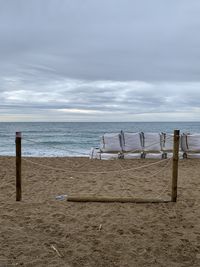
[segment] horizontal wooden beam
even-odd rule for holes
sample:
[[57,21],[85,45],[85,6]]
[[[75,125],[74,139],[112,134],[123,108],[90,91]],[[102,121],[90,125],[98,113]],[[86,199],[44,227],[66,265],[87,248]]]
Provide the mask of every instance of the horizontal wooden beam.
[[67,201],[74,202],[103,202],[108,203],[108,202],[131,203],[167,203],[171,202],[171,200],[153,199],[143,199],[128,197],[106,197],[88,196],[68,196],[67,199]]

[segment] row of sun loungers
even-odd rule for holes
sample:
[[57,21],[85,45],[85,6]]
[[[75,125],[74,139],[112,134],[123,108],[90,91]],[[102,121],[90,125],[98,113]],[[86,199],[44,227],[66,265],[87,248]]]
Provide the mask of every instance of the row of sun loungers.
[[[169,158],[173,156],[173,134],[165,133],[133,133],[121,131],[120,133],[107,133],[102,136],[100,142],[100,147],[91,149],[90,158],[93,159],[120,159],[149,158],[161,159],[164,158]],[[179,158],[200,158],[200,134],[194,134],[182,133],[180,139]]]

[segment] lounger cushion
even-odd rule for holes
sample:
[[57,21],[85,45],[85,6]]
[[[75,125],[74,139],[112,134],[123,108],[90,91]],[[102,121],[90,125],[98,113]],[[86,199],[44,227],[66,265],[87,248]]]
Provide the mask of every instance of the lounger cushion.
[[122,151],[121,140],[121,134],[115,133],[106,133],[101,137],[101,141],[100,148],[102,152],[111,152],[109,153],[116,152],[120,152]]
[[135,152],[142,151],[141,136],[141,134],[139,133],[134,133],[122,132],[122,143],[123,151],[127,152],[132,151],[130,152]]
[[161,151],[161,138],[160,133],[144,133],[143,136],[143,141],[144,151],[151,152],[149,151],[153,151],[157,152]]

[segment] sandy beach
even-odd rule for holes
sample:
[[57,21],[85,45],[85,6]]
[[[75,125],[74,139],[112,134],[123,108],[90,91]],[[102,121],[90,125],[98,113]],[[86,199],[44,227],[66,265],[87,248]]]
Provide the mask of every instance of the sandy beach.
[[127,203],[76,203],[65,200],[57,200],[56,196],[63,195],[128,197],[170,199],[171,183],[171,161],[163,161],[158,164],[139,169],[135,168],[153,163],[156,160],[122,160],[106,161],[90,160],[86,158],[26,158],[22,160],[22,202],[15,202],[15,157],[0,157],[0,177],[1,181],[0,188],[1,229],[0,240],[1,245],[0,256],[0,266],[63,266],[74,267],[95,266],[99,267],[166,266],[174,267],[187,266],[200,266],[200,196],[199,192],[200,184],[200,159],[184,160],[179,161],[178,203],[141,204]]

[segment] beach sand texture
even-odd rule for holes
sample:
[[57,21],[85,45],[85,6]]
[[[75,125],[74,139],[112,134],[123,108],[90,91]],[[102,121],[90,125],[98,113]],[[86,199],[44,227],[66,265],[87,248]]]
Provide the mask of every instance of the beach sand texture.
[[[132,196],[146,199],[153,198],[169,199],[171,187],[171,162],[167,161],[138,170],[133,169],[137,167],[155,162],[155,160],[118,160],[108,161],[90,160],[86,158],[27,158],[28,161],[22,160],[22,202],[15,202],[15,157],[0,157],[0,221],[0,241],[1,245],[0,254],[0,266],[59,266],[79,267],[90,266],[101,267],[164,266],[177,267],[200,266],[200,159],[184,160],[179,161],[178,203],[145,204],[123,203],[75,203],[64,200],[56,200],[56,196],[65,194],[74,195],[83,195],[87,194],[101,196],[126,197]],[[31,161],[42,165],[32,164]],[[151,177],[152,173],[158,174]],[[50,166],[48,168],[41,165]]]

